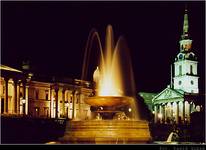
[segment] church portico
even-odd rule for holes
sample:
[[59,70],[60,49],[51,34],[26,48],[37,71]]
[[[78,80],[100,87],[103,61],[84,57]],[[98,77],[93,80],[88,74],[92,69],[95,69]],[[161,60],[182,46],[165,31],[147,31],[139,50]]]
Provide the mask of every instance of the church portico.
[[[201,108],[193,102],[192,101],[192,100],[194,101],[198,99],[194,99],[194,97],[190,100],[186,100],[185,97],[185,95],[182,95],[182,97],[169,97],[165,99],[164,98],[162,95],[166,92],[165,91],[160,95],[155,97],[154,102],[153,100],[154,106],[154,111],[155,123],[173,123],[178,124],[182,123],[185,124],[190,123],[190,114],[193,112],[199,111],[198,108]],[[161,98],[163,99],[160,99]]]

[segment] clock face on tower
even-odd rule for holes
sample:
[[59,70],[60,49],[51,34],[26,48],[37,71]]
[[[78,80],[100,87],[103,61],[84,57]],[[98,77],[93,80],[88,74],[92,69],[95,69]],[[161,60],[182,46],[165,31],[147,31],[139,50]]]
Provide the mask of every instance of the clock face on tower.
[[179,56],[179,59],[183,59],[183,55],[181,53]]

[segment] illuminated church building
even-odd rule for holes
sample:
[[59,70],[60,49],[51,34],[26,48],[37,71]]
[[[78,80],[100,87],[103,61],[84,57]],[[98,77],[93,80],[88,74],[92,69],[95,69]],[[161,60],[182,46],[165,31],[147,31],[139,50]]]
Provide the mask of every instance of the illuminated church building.
[[[29,73],[29,67],[25,64],[23,66],[23,70],[19,70],[3,65],[0,66],[1,73],[0,88],[0,111],[1,115],[26,115],[34,117],[56,118],[85,119],[89,118],[91,115],[90,106],[84,103],[84,99],[93,93],[91,82],[74,79],[51,77],[45,77],[43,78],[35,74]],[[154,123],[190,123],[190,113],[197,111],[201,111],[202,107],[198,99],[199,92],[198,85],[198,72],[197,67],[198,63],[197,58],[193,52],[192,47],[192,40],[189,34],[189,27],[187,10],[185,10],[184,18],[183,31],[181,38],[179,42],[180,46],[180,50],[173,65],[171,74],[172,78],[171,84],[168,87],[158,94],[152,93],[145,93],[141,92],[139,93],[144,99],[149,106],[150,110],[154,113]],[[145,99],[144,95],[148,96]]]
[[190,113],[197,111],[201,111],[202,106],[198,97],[199,93],[198,82],[199,77],[198,76],[198,72],[197,67],[198,63],[197,58],[193,52],[192,47],[192,40],[189,33],[189,28],[188,15],[187,10],[185,10],[183,28],[183,32],[181,36],[179,43],[180,47],[179,46],[180,51],[176,57],[174,62],[171,67],[171,82],[169,86],[161,92],[155,96],[152,100],[153,105],[154,119],[155,122],[164,123],[190,123]]

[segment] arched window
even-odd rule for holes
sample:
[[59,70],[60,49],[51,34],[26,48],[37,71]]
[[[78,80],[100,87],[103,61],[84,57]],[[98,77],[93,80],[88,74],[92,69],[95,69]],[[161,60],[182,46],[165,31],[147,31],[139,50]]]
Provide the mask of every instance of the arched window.
[[182,66],[180,64],[179,69],[179,75],[182,75]]
[[194,66],[190,65],[190,74],[193,74],[193,67]]

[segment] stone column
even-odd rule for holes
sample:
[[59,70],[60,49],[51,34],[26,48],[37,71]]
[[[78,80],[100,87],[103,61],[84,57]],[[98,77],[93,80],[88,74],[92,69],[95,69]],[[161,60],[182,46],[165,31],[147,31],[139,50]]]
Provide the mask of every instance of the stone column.
[[29,94],[28,96],[29,92],[29,86],[27,85],[24,87],[26,88],[25,91],[26,92],[25,95],[25,101],[26,99],[25,108],[25,114],[28,115],[29,103]]
[[164,110],[164,104],[162,104],[161,108],[162,120],[161,118],[162,121],[160,122],[164,123],[165,119],[164,118],[165,113]]
[[51,86],[50,91],[50,117],[53,118],[54,118],[54,104],[53,91]]
[[157,113],[157,105],[154,105],[155,116],[154,117],[154,122],[157,123],[157,118],[158,120],[157,116],[158,118]]
[[159,107],[159,111],[160,117],[159,115],[160,123],[162,123],[162,116],[163,118],[162,111],[162,105],[160,103]]
[[[2,114],[2,107],[1,109],[2,103],[2,98],[0,96],[0,114]],[[0,93],[3,93],[3,84],[2,84],[0,86]],[[2,83],[1,81],[1,78],[0,81]]]
[[59,113],[58,108],[59,107],[58,104],[58,93],[59,89],[58,86],[55,86],[55,94],[56,92],[55,97],[56,106],[55,113],[55,118],[58,118]]
[[82,113],[81,115],[81,102],[80,104],[81,93],[78,93],[77,97],[78,99],[78,116],[80,119],[82,114],[83,115]]
[[[4,82],[2,78],[0,78],[0,85],[1,83],[0,88],[0,93],[3,94],[4,92]],[[0,96],[1,100],[0,98],[0,114],[4,114],[3,113],[2,109],[4,108],[1,108],[2,104],[3,106],[3,100],[6,98],[1,98]]]
[[82,119],[85,118],[86,118],[85,110],[83,109],[85,109],[84,106],[83,102],[84,96],[83,92],[81,91],[80,90],[79,101],[79,112]]
[[63,89],[62,92],[62,112],[64,118],[65,116],[65,89]]
[[[172,107],[170,102],[167,103],[167,107],[166,118],[167,116],[166,120],[167,124],[170,124],[172,115],[171,112],[172,112],[172,108],[170,107]],[[167,120],[168,117],[169,120]]]
[[10,79],[6,78],[5,79],[5,93],[4,106],[4,113],[7,113],[8,111],[8,80]]
[[191,110],[192,102],[188,102],[188,121],[190,124],[190,118]]
[[179,102],[176,102],[176,122],[178,125],[179,121]]
[[73,96],[72,103],[72,119],[75,119],[76,110],[74,109],[76,109],[75,104],[75,89],[72,93],[72,98]]
[[[171,110],[170,113],[171,119],[172,121],[174,117],[173,114],[173,108],[174,110],[173,106],[173,102],[170,102],[170,106]],[[170,123],[171,123],[171,122],[170,121]]]
[[20,114],[20,83],[17,83],[17,114]]
[[164,118],[166,124],[167,118],[167,103],[165,103],[164,108]]
[[[27,83],[23,82],[23,100],[27,101],[26,100],[26,84]],[[22,112],[25,116],[26,110],[26,103],[22,103]]]
[[183,100],[182,104],[183,103],[182,111],[182,115],[183,119],[182,117],[183,121],[184,124],[185,120],[185,102]]
[[17,103],[18,99],[17,94],[18,93],[17,84],[18,81],[17,80],[13,80],[14,82],[14,105],[12,106],[14,106],[13,110],[14,108],[14,113],[17,113]]

